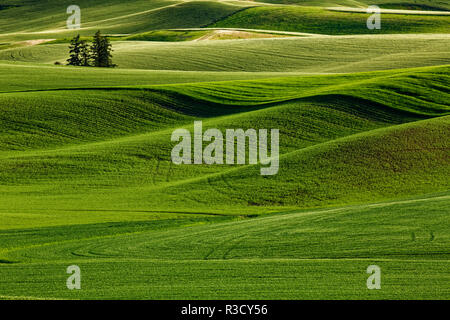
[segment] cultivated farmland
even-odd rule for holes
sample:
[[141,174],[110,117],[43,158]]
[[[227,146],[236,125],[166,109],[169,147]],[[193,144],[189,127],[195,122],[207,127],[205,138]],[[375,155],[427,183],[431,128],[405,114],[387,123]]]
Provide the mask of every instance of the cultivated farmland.
[[[66,29],[66,9],[72,1],[34,1],[6,0],[0,6],[0,299],[450,299],[450,22],[448,1],[302,1],[292,0],[240,1],[236,0],[174,1],[78,1],[82,14],[81,30]],[[279,170],[275,176],[260,176],[261,164],[174,165],[171,136],[175,129],[194,130],[194,121],[202,121],[203,129],[279,129]],[[78,33],[87,40],[99,29],[111,39],[115,68],[67,67],[68,41]],[[368,290],[366,267],[378,264],[384,272],[382,290]],[[388,11],[381,14],[381,29],[367,29],[365,8],[373,3]],[[83,290],[67,290],[67,266],[78,265],[83,272]]]

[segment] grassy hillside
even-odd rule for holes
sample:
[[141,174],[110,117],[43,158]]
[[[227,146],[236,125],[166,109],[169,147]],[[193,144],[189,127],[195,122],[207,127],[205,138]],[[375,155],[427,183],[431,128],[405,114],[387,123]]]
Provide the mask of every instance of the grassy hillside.
[[360,13],[340,12],[319,8],[292,6],[282,7],[262,7],[250,8],[240,11],[225,19],[219,21],[211,26],[216,27],[235,27],[259,29],[292,31],[321,34],[337,35],[354,34],[381,34],[404,33],[447,33],[450,25],[450,16],[422,16],[416,15],[382,14],[382,25],[381,29],[371,30],[367,28],[366,23],[369,15],[365,13]]
[[[265,80],[226,82],[205,83],[164,86],[168,90],[189,95],[195,98],[228,105],[258,105],[283,101],[309,96],[339,93],[368,99],[398,109],[410,112],[416,112],[420,115],[438,116],[447,114],[449,110],[447,102],[449,97],[446,88],[450,80],[448,73],[449,66],[411,69],[353,74],[293,77]],[[437,91],[430,90],[431,87]]]
[[[5,93],[12,91],[27,91],[60,89],[83,88],[87,89],[91,88],[123,86],[136,86],[177,83],[188,83],[208,81],[213,81],[218,79],[225,80],[235,80],[267,78],[286,76],[286,73],[268,72],[208,72],[165,70],[106,69],[67,67],[52,66],[41,64],[0,62],[0,76],[1,86],[0,92]],[[302,73],[292,73],[294,76]]]
[[[389,199],[414,194],[423,194],[426,190],[445,191],[449,186],[446,174],[448,170],[449,144],[445,141],[450,129],[449,116],[438,120],[430,120],[402,126],[391,130],[382,129],[366,134],[356,135],[345,139],[341,139],[307,148],[282,157],[280,165],[285,170],[270,180],[258,175],[258,168],[250,168],[216,176],[184,186],[172,188],[169,193],[181,194],[186,191],[192,201],[204,201],[203,187],[207,182],[216,193],[208,193],[212,199],[220,199],[224,203],[233,202],[257,206],[271,205],[280,206],[322,206],[345,202],[358,203],[379,199]],[[253,186],[250,190],[249,185]]]
[[[190,42],[177,43],[136,41],[113,41],[114,61],[122,68],[161,70],[208,71],[287,72],[329,73],[334,72],[351,72],[450,64],[450,50],[448,46],[450,35],[391,35],[387,36],[300,37]],[[68,57],[68,44],[45,44],[36,46],[12,49],[0,51],[0,60],[20,61],[52,64],[56,61],[65,62]],[[95,71],[88,70],[86,76]]]
[[[128,1],[126,7],[119,1],[98,1],[94,3],[84,0],[77,3],[82,11],[82,30],[73,31],[66,28],[67,13],[66,8],[73,2],[52,0],[40,1],[10,1],[5,1],[0,12],[0,41],[5,43],[35,39],[58,39],[72,36],[76,34],[91,35],[99,29],[109,34],[133,34],[147,32],[151,30],[178,28],[191,28],[211,26],[290,31],[325,34],[375,34],[398,33],[447,33],[450,16],[428,16],[383,14],[383,26],[381,30],[368,30],[366,26],[367,14],[330,11],[323,7],[339,5],[366,7],[368,5],[351,1],[339,3],[300,2],[300,4],[318,5],[322,7],[286,6],[268,6],[260,2],[232,1],[179,1],[161,0],[148,2],[143,0]],[[399,2],[390,6],[394,8],[402,8],[411,9],[409,2]],[[450,9],[448,4],[441,2],[429,7],[436,9]]]
[[[70,90],[1,94],[1,102],[4,107],[1,141],[1,179],[5,195],[0,210],[5,213],[16,210],[16,204],[26,193],[27,203],[21,206],[21,212],[31,214],[24,222],[6,214],[4,224],[17,226],[35,221],[32,214],[44,210],[55,213],[49,223],[61,224],[66,212],[107,211],[150,211],[156,213],[216,212],[225,214],[260,213],[283,207],[313,206],[350,203],[389,198],[393,192],[403,196],[442,191],[449,187],[445,178],[448,123],[447,117],[412,124],[408,126],[371,132],[376,129],[436,116],[448,115],[448,67],[377,73],[334,76],[309,76],[242,82],[191,84],[138,88],[112,88],[108,90]],[[174,166],[170,160],[170,134],[177,127],[191,127],[194,119],[203,119],[205,127],[281,128],[280,149],[285,172],[267,180],[253,173],[260,167],[233,169],[228,166]],[[394,162],[400,168],[408,168],[394,184],[397,174],[394,167],[391,173],[386,166],[392,159],[381,159],[379,153],[392,154],[391,148],[402,151]],[[399,140],[403,132],[417,132],[415,139]],[[111,214],[120,221],[143,217],[130,218],[126,215]],[[262,188],[256,197],[249,185]],[[329,159],[317,169],[317,159]],[[350,182],[358,183],[355,192],[351,191]],[[89,220],[103,219],[102,215],[92,215]],[[253,93],[244,99],[240,91]],[[302,176],[301,182],[289,177]],[[414,152],[404,158],[406,150]],[[349,159],[343,158],[340,153],[348,154]],[[426,172],[421,169],[426,159]],[[392,146],[382,141],[394,141]],[[275,194],[271,190],[286,190]],[[204,192],[212,196],[205,199]],[[426,182],[432,179],[432,187]]]
[[194,30],[163,30],[147,32],[147,33],[138,34],[126,37],[125,40],[150,41],[168,41],[172,42],[183,41],[187,41],[222,40],[247,39],[260,38],[289,37],[286,35],[277,33],[259,32],[255,32],[244,30],[233,30],[209,29],[202,30],[200,29]]
[[197,39],[209,33],[208,31],[183,31],[161,30],[153,31],[135,35],[127,37],[127,40],[146,41],[189,41]]
[[[314,211],[300,211],[257,218],[224,222],[222,217],[212,225],[204,218],[178,224],[174,221],[111,223],[83,226],[71,226],[8,231],[1,232],[3,243],[1,277],[0,289],[3,299],[57,298],[82,299],[251,299],[420,299],[446,299],[450,296],[446,284],[448,277],[448,194],[427,198]],[[65,283],[65,267],[70,264],[78,264],[84,271],[83,290],[68,291],[61,283]],[[379,264],[383,271],[383,290],[367,290],[365,286],[366,276],[365,270],[369,264]]]
[[258,0],[258,2],[276,4],[290,4],[312,6],[320,6],[325,7],[340,6],[355,7],[366,8],[371,5],[377,5],[383,8],[413,10],[450,10],[450,4],[448,1],[434,0],[375,0],[368,1],[344,0],[270,0]]
[[[66,12],[67,7],[74,3],[70,1],[62,1],[49,0],[45,1],[7,1],[6,4],[14,4],[18,6],[0,10],[0,28],[1,32],[0,39],[12,40],[67,37],[79,33],[84,35],[91,34],[100,29],[107,33],[116,34],[123,34],[136,33],[159,29],[195,27],[201,27],[219,20],[241,9],[247,2],[233,1],[174,1],[166,0],[150,1],[138,0],[128,1],[127,5],[123,5],[123,1],[109,1],[105,0],[93,2],[85,0],[77,2],[82,11],[82,29],[77,31],[67,30],[66,21],[69,16]],[[23,19],[16,19],[19,15]]]
[[[0,3],[0,299],[415,299],[450,299],[449,285],[450,129],[450,18],[448,1],[265,0],[261,1],[219,0],[185,0],[77,1],[82,10],[82,30],[66,30],[68,0],[5,0]],[[173,130],[184,128],[193,131],[193,121],[201,121],[206,129],[279,129],[279,170],[275,176],[261,176],[263,164],[221,165],[175,165],[171,158]],[[112,39],[114,68],[76,67],[54,64],[68,59],[68,41],[77,33],[87,40],[99,29]],[[373,3],[389,9],[409,10],[383,12],[381,30],[367,30],[365,8]],[[82,268],[82,290],[66,290],[67,266],[76,264]],[[366,268],[374,263],[382,269],[382,290],[368,290]]]

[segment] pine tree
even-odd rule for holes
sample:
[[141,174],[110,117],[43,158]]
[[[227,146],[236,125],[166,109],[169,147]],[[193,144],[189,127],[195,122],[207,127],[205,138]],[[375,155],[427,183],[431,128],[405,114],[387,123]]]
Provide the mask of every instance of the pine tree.
[[100,31],[96,31],[98,32],[94,35],[92,46],[91,44],[91,55],[93,62],[94,67],[113,67],[117,66],[112,63],[112,53],[111,55],[112,50],[111,45],[108,38],[101,35]]
[[103,37],[102,40],[102,49],[103,47],[102,54],[102,59],[104,67],[116,67],[116,66],[112,61],[112,46],[108,38],[107,37]]
[[84,66],[90,66],[91,53],[90,48],[86,41],[82,41],[80,47],[80,51],[81,65]]
[[93,64],[94,67],[100,67],[100,57],[99,53],[101,50],[101,36],[100,31],[97,31],[95,35],[94,36],[91,47],[90,46],[91,52],[91,57]]
[[80,57],[81,50],[81,46],[82,42],[80,40],[80,35],[78,35],[72,39],[69,48],[70,57],[67,61],[69,66],[70,65],[75,66],[79,66],[82,64],[81,55]]

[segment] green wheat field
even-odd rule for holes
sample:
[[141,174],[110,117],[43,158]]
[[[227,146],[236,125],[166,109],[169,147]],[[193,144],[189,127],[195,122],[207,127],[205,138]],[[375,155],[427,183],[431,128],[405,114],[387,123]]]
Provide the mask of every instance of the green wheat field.
[[[127,0],[0,0],[0,299],[408,299],[450,299],[450,1],[446,0],[323,0]],[[171,133],[180,127],[192,131],[195,120],[207,128],[280,129],[280,161],[278,175],[260,176],[261,165],[173,165]],[[98,29],[110,37],[116,68],[67,67],[69,40],[77,34],[89,40]],[[81,30],[69,30],[66,25],[68,5],[81,7]],[[382,8],[381,29],[370,30],[366,24],[369,4]],[[68,265],[81,268],[81,290],[69,290],[66,285]],[[366,283],[370,264],[381,268],[381,290],[369,290]]]

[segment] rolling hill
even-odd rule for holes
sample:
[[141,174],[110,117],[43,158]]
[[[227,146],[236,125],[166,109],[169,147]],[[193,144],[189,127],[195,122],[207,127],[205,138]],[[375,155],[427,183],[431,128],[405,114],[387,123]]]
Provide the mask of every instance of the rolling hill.
[[382,34],[405,33],[447,33],[450,25],[450,16],[446,15],[434,15],[428,14],[421,15],[415,14],[413,10],[407,14],[396,14],[382,13],[382,28],[373,30],[367,28],[366,22],[369,15],[363,11],[363,13],[332,10],[325,8],[317,7],[284,6],[282,7],[257,7],[245,9],[215,23],[211,26],[218,27],[234,27],[258,29],[292,31],[319,34],[337,35],[358,34]]
[[[300,37],[235,40],[184,42],[118,41],[113,43],[115,60],[120,68],[159,70],[247,72],[294,72],[323,73],[367,71],[448,64],[450,62],[449,35],[392,35],[386,36]],[[31,47],[9,49],[0,51],[0,60],[52,64],[56,61],[64,62],[67,58],[67,44],[45,44]],[[226,49],[227,55],[221,54]]]
[[[446,1],[265,0],[261,1],[217,0],[192,1],[186,0],[77,1],[82,10],[82,29],[66,30],[68,1],[5,0],[0,5],[0,299],[444,299],[449,299],[450,116],[450,4]],[[224,165],[175,165],[171,158],[173,130],[184,128],[192,132],[194,121],[202,121],[203,129],[279,129],[279,170],[275,176],[261,176],[262,164]],[[113,47],[113,59],[119,68],[76,67],[63,65],[68,57],[68,42],[76,33],[88,40],[99,29],[110,37]],[[375,4],[383,7],[381,30],[367,30],[365,7]],[[382,290],[368,290],[366,268],[374,263],[382,268]],[[68,290],[66,267],[77,264],[82,270],[82,290]]]
[[[288,191],[289,177],[299,175],[292,163],[304,163],[295,155],[303,150],[319,150],[334,141],[340,145],[340,138],[356,134],[355,139],[367,139],[357,135],[379,129],[382,136],[367,144],[374,147],[390,133],[380,129],[403,123],[435,117],[429,124],[434,128],[430,136],[424,131],[424,140],[411,141],[420,145],[411,147],[421,151],[434,138],[437,145],[429,150],[436,184],[432,191],[443,191],[448,186],[440,168],[445,171],[446,142],[444,137],[447,132],[446,117],[441,117],[449,114],[448,95],[445,89],[448,84],[448,66],[398,71],[386,71],[367,74],[309,76],[239,81],[131,87],[116,87],[92,89],[52,90],[10,93],[0,95],[4,109],[2,126],[5,130],[1,138],[2,180],[9,193],[4,199],[1,210],[6,211],[14,208],[23,187],[26,191],[27,204],[22,205],[22,210],[42,208],[71,210],[83,198],[85,210],[97,209],[144,210],[154,206],[156,199],[167,199],[158,204],[158,209],[171,212],[194,212],[199,209],[223,213],[249,211],[253,213],[275,210],[280,206],[316,206],[332,203],[341,204],[363,201],[359,198],[363,193],[370,199],[386,199],[399,184],[389,185],[392,178],[384,178],[387,189],[383,196],[381,185],[377,196],[358,187],[359,192],[353,196],[345,189],[348,197],[338,197],[335,191],[328,190],[330,198],[305,200],[298,194]],[[255,167],[230,170],[230,166],[174,166],[170,159],[170,133],[180,126],[192,127],[193,120],[203,119],[205,128],[256,128],[276,127],[281,129],[280,152],[288,170],[267,181],[258,175],[254,176]],[[395,192],[413,195],[431,188],[425,183],[422,190],[414,181],[416,172],[412,169],[410,178],[403,174],[406,184]],[[263,188],[259,198],[245,197],[245,185],[259,186]],[[228,174],[248,175],[249,183],[245,179],[231,182],[237,187],[229,189]],[[314,170],[316,155],[305,162],[313,165],[301,175],[321,177]],[[283,187],[283,200],[266,203],[268,198],[275,200],[275,195],[269,191]],[[194,194],[204,195],[205,189],[214,196],[207,202],[199,200]],[[305,194],[316,193],[314,184],[304,190]],[[335,176],[319,178],[325,181],[340,181]],[[348,178],[364,177],[361,172],[353,172]],[[292,179],[293,190],[304,184]],[[326,166],[332,167],[340,164],[331,160]],[[357,151],[343,152],[354,158]],[[407,141],[401,142],[400,149],[406,148]],[[383,172],[384,164],[380,164],[378,173]],[[149,174],[149,180],[143,180],[141,176]],[[253,92],[244,98],[243,92]],[[28,193],[37,187],[35,195]],[[173,197],[184,193],[184,188],[189,194]],[[14,184],[19,189],[12,193]],[[361,145],[357,149],[366,152]]]
[[[2,254],[11,260],[3,260],[0,270],[3,280],[2,299],[92,299],[202,299],[250,299],[256,296],[265,299],[419,299],[448,298],[449,292],[445,283],[448,278],[448,194],[433,197],[324,210],[288,212],[258,218],[227,221],[218,217],[213,225],[211,218],[187,219],[181,225],[174,221],[112,223],[7,231],[0,232],[6,248]],[[76,263],[84,270],[85,284],[82,290],[71,292],[58,284],[65,282],[64,270],[68,263]],[[387,270],[382,290],[367,290],[363,285],[367,277],[361,271],[374,262]],[[32,243],[28,239],[30,234],[34,235]]]
[[429,11],[438,10],[449,10],[450,8],[448,1],[434,0],[416,0],[412,1],[408,0],[373,0],[369,1],[349,0],[333,0],[329,1],[315,0],[261,0],[257,2],[276,4],[289,4],[309,6],[330,7],[336,6],[345,7],[349,7],[366,8],[371,5],[377,5],[382,8],[393,9],[418,10],[425,10]]

